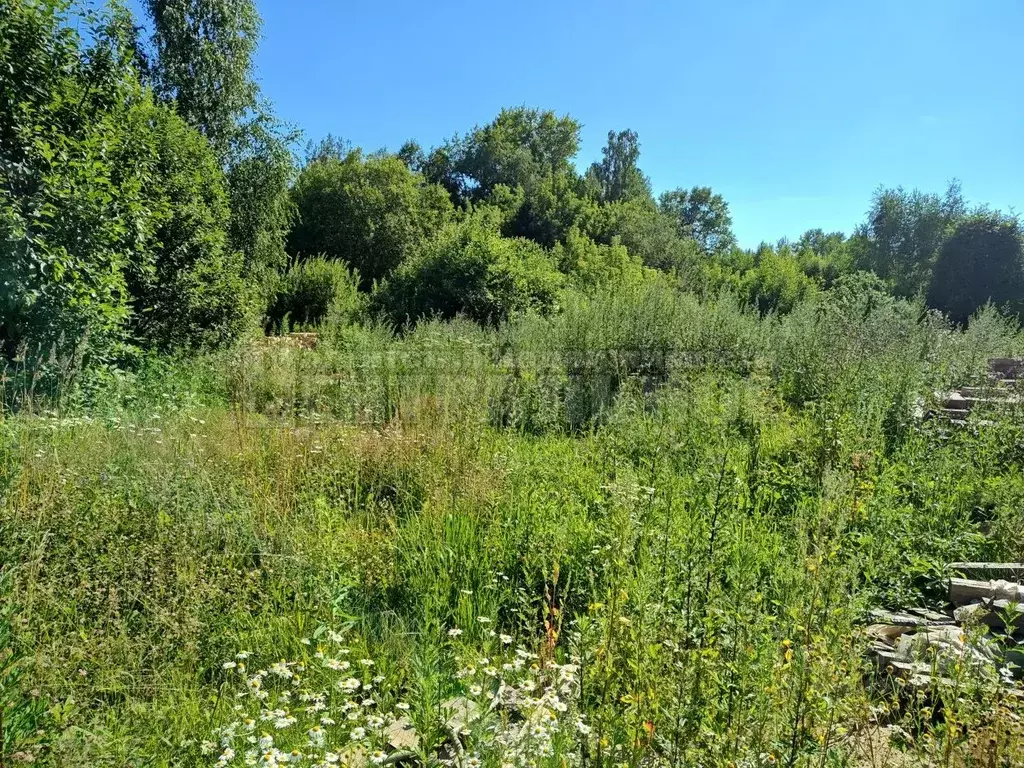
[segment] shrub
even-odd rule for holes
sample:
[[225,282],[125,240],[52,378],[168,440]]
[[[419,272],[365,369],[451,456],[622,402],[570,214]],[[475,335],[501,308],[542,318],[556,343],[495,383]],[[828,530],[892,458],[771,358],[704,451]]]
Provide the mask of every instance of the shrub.
[[966,323],[970,316],[988,302],[1007,307],[1013,312],[1020,312],[1024,307],[1024,236],[1019,219],[994,212],[980,212],[959,222],[951,235],[940,248],[934,267],[928,294],[929,305],[947,313],[955,323]]
[[319,253],[341,261],[359,272],[364,288],[369,288],[373,281],[386,276],[409,256],[451,216],[452,205],[443,187],[425,183],[420,175],[410,171],[399,158],[391,156],[364,156],[357,149],[342,157],[335,151],[325,151],[311,161],[300,173],[292,192],[297,218],[288,238],[289,253],[301,257]]
[[130,327],[136,339],[145,346],[163,350],[209,348],[234,340],[256,320],[256,287],[245,280],[243,256],[229,247],[227,232],[230,216],[223,175],[209,142],[170,108],[145,101],[131,112],[131,134],[145,148],[140,156],[123,158],[136,166],[147,181],[144,190],[153,237],[138,250],[128,283],[133,312]]
[[275,294],[267,311],[267,326],[272,329],[289,331],[296,327],[308,327],[318,325],[330,317],[334,323],[347,323],[357,318],[363,306],[365,300],[358,290],[359,282],[358,274],[342,264],[321,256],[306,261],[295,262],[278,281]]
[[397,269],[375,294],[374,302],[379,311],[397,325],[427,317],[451,318],[461,313],[481,323],[497,323],[511,315],[531,309],[546,312],[553,308],[562,280],[547,251],[534,242],[519,238],[503,238],[485,217],[478,214],[447,226]]
[[582,290],[593,290],[599,286],[612,283],[619,284],[634,282],[643,278],[645,270],[639,257],[631,255],[624,245],[616,241],[609,245],[597,243],[574,227],[568,232],[564,243],[555,244],[552,254],[555,262],[563,273],[567,275],[569,284]]

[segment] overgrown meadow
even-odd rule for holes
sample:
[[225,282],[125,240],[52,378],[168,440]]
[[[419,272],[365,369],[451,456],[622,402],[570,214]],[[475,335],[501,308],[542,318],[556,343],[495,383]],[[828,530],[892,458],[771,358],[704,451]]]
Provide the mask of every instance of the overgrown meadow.
[[[966,427],[918,417],[937,389],[983,379],[987,357],[1024,352],[1022,332],[987,309],[963,332],[916,305],[855,288],[831,291],[782,317],[761,317],[727,297],[706,301],[655,283],[570,300],[555,317],[524,316],[492,330],[465,321],[425,322],[400,338],[372,325],[324,325],[315,350],[272,338],[177,364],[161,357],[133,373],[96,374],[52,406],[21,399],[0,430],[0,545],[5,610],[1,627],[4,764],[107,766],[454,764],[461,768],[608,765],[737,766],[1021,765],[1023,707],[998,686],[966,673],[916,696],[868,670],[862,624],[868,607],[942,604],[944,564],[953,560],[1023,560],[1024,436],[1018,414],[973,417]],[[409,739],[395,746],[395,722]],[[25,382],[9,371],[8,389]]]

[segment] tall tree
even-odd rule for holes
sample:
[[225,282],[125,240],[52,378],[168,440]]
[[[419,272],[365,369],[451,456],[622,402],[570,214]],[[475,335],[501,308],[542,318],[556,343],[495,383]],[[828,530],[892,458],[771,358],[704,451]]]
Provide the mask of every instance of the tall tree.
[[991,211],[980,211],[961,219],[941,247],[934,265],[927,296],[929,305],[947,313],[955,322],[964,323],[983,305],[990,302],[1016,312],[1024,311],[1024,234],[1018,218]]
[[289,145],[298,137],[275,120],[268,105],[262,100],[253,73],[253,59],[257,49],[262,23],[253,0],[147,0],[146,5],[153,25],[153,58],[148,74],[160,96],[174,103],[176,111],[210,141],[227,175],[231,214],[230,245],[243,254],[248,273],[259,278],[285,262],[285,239],[291,215],[286,192],[294,171]]
[[575,219],[583,185],[571,162],[578,150],[580,125],[573,118],[538,109],[517,107],[503,110],[491,123],[475,129],[465,136],[456,136],[431,152],[426,158],[422,169],[427,179],[447,188],[455,204],[463,206],[500,201],[505,205],[512,200],[519,200],[518,209],[508,212],[503,230],[505,235],[528,237],[549,246],[561,238]]
[[422,176],[413,172],[397,157],[389,155],[364,157],[359,149],[339,157],[328,147],[313,153],[313,160],[300,172],[291,193],[298,216],[288,238],[289,252],[298,257],[311,257],[319,254],[345,262],[358,271],[366,289],[376,280],[387,275],[448,220],[452,207],[444,188],[424,182]]
[[602,150],[602,161],[593,163],[587,173],[587,181],[594,190],[599,200],[603,202],[649,198],[651,193],[650,182],[638,167],[640,148],[637,132],[630,130],[617,131],[609,131],[607,143]]
[[727,203],[721,195],[714,193],[710,187],[695,187],[689,190],[679,188],[663,193],[659,199],[659,207],[663,213],[672,218],[680,237],[694,241],[703,253],[709,255],[723,254],[735,245],[735,238],[731,230],[732,222]]
[[261,19],[252,0],[146,0],[153,27],[154,65],[152,73],[159,95],[175,102],[178,113],[203,134],[222,158],[227,157],[245,115],[257,107],[258,89],[252,75],[252,67],[261,29]]
[[953,181],[943,196],[913,190],[909,192],[900,187],[893,189],[880,188],[875,192],[866,222],[857,229],[852,245],[856,267],[872,271],[887,282],[896,295],[910,297],[927,289],[932,264],[940,247],[956,223],[966,215],[966,206],[958,183]]

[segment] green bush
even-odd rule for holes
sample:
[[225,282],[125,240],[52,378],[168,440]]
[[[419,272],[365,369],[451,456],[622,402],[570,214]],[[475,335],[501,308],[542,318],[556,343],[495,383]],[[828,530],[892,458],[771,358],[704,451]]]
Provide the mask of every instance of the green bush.
[[253,315],[252,291],[242,277],[242,259],[225,244],[229,215],[222,171],[205,139],[140,85],[136,69],[130,16],[119,10],[96,14],[70,2],[11,0],[0,14],[0,91],[7,95],[0,104],[0,165],[11,170],[0,178],[0,281],[6,286],[0,301],[0,342],[7,357],[20,357],[31,374],[66,386],[81,368],[126,355],[126,341],[162,350],[211,346],[231,340],[244,330]]
[[288,239],[288,249],[293,256],[304,257],[319,254],[342,261],[359,272],[364,288],[369,288],[374,281],[386,276],[407,258],[452,215],[452,205],[443,187],[425,183],[420,175],[409,170],[401,160],[393,156],[364,156],[358,149],[340,157],[338,152],[325,150],[302,170],[292,190],[296,219]]
[[969,317],[988,302],[1004,307],[1015,314],[1024,311],[1024,234],[1019,218],[985,210],[959,221],[939,250],[928,290],[928,304],[947,313],[955,323],[966,323]]
[[274,296],[268,308],[266,321],[270,329],[288,331],[298,328],[317,326],[329,318],[336,323],[349,323],[358,317],[365,302],[364,296],[359,293],[359,276],[343,264],[321,256],[309,260],[293,263],[286,273],[279,278]]
[[446,227],[423,245],[419,251],[400,266],[375,294],[374,302],[379,311],[398,326],[425,317],[451,318],[462,314],[480,323],[497,323],[514,314],[532,309],[545,313],[554,307],[562,277],[553,264],[550,254],[534,242],[519,238],[503,238],[485,215],[477,214]]
[[567,234],[564,242],[556,244],[552,252],[553,259],[563,273],[567,275],[569,285],[585,291],[594,289],[602,285],[614,283],[620,285],[643,279],[645,270],[639,257],[633,256],[618,240],[609,245],[597,243],[574,227]]
[[128,283],[133,312],[130,327],[136,339],[145,346],[163,350],[209,348],[234,340],[256,321],[257,287],[245,280],[243,256],[229,247],[227,232],[230,216],[223,175],[210,144],[170,108],[145,101],[129,114],[131,135],[142,148],[140,155],[126,158],[149,181],[144,190],[153,237],[137,252]]

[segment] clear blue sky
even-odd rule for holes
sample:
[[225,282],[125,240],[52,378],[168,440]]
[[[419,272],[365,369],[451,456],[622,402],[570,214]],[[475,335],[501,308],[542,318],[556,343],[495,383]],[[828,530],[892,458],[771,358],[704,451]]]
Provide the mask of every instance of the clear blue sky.
[[597,158],[609,129],[633,128],[642,143],[641,165],[657,192],[677,186],[710,185],[729,200],[738,239],[747,247],[816,227],[849,232],[861,219],[878,184],[942,191],[950,178],[959,178],[969,201],[1024,211],[1024,0],[818,0],[718,2],[535,0],[499,3],[408,0],[258,0],[266,27],[258,59],[260,83],[281,116],[317,140],[329,131],[366,148],[394,148],[413,137],[426,147],[491,119],[502,107],[524,104],[569,113],[584,124],[580,166]]

